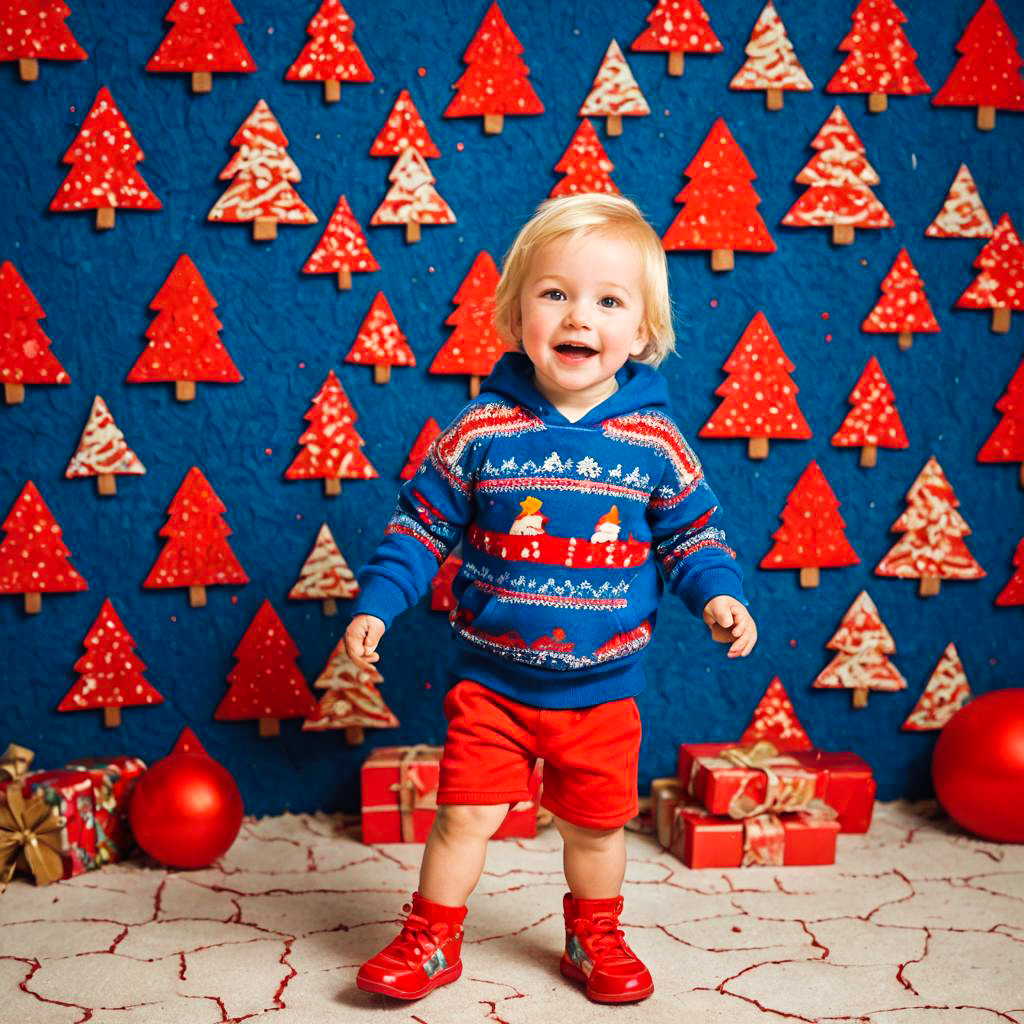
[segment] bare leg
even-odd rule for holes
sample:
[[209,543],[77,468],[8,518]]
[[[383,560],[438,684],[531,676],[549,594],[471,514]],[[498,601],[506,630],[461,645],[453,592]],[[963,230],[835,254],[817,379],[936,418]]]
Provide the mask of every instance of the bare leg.
[[555,815],[554,821],[564,840],[563,860],[566,880],[573,897],[577,899],[608,899],[618,897],[625,876],[626,859],[624,829],[620,827],[612,830],[593,830],[574,825]]
[[463,907],[478,882],[484,867],[488,841],[504,820],[509,808],[507,803],[496,805],[439,805],[435,821],[427,840],[421,865],[418,891],[426,900],[450,907]]

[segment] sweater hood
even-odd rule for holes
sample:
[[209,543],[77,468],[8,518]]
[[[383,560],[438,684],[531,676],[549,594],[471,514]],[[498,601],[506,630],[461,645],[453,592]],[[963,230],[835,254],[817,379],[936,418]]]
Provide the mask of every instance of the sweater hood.
[[[667,385],[663,377],[649,365],[628,360],[615,376],[619,389],[573,424],[577,426],[595,425],[609,418],[634,412],[642,408],[659,408],[669,414],[670,405]],[[520,352],[507,352],[497,362],[489,375],[481,382],[480,399],[490,394],[508,399],[528,409],[546,421],[568,422],[535,387],[533,377],[533,365],[527,356]]]

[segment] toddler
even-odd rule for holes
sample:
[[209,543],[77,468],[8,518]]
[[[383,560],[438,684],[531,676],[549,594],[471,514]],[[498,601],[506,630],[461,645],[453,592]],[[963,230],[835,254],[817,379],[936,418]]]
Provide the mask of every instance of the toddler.
[[659,238],[631,200],[591,193],[546,201],[520,232],[505,259],[494,310],[498,329],[518,349],[503,355],[475,397],[434,442],[417,474],[403,487],[383,541],[359,575],[361,590],[344,640],[351,659],[364,669],[379,659],[377,644],[395,616],[418,601],[449,552],[463,539],[463,563],[453,587],[456,661],[443,707],[448,726],[437,795],[438,813],[425,847],[418,883],[397,938],[363,965],[356,980],[361,989],[413,1000],[459,977],[466,903],[484,868],[486,845],[512,804],[529,798],[528,783],[537,758],[543,758],[542,805],[551,811],[564,843],[566,943],[560,970],[596,1002],[623,1003],[644,999],[654,990],[649,971],[627,944],[619,925],[626,860],[624,826],[637,812],[637,769],[642,726],[634,697],[644,686],[641,664],[664,586],[679,597],[734,657],[749,655],[758,635],[743,594],[741,572],[718,524],[718,506],[697,459],[671,417],[666,384],[654,368],[675,348],[665,257]]

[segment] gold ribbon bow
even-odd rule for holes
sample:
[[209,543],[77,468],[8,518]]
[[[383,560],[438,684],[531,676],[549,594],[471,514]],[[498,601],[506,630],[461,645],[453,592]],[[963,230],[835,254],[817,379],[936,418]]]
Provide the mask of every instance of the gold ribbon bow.
[[46,885],[63,877],[63,863],[60,855],[62,822],[54,807],[46,803],[41,794],[35,794],[26,802],[18,783],[13,783],[0,796],[0,884],[7,884],[18,866],[31,872],[37,885]]
[[0,780],[16,780],[25,775],[34,757],[34,751],[10,742],[5,752],[0,758]]
[[766,789],[764,798],[759,804],[739,790],[731,802],[728,811],[730,818],[739,819],[757,816],[767,811],[786,812],[804,809],[813,798],[816,785],[815,776],[779,776],[774,769],[781,767],[800,767],[800,761],[787,755],[781,755],[774,744],[766,740],[760,740],[750,746],[726,748],[718,756],[730,764],[763,772],[766,778]]
[[425,810],[436,810],[436,786],[428,787],[421,778],[415,762],[423,760],[437,760],[440,756],[440,749],[421,744],[409,747],[403,753],[399,763],[399,781],[391,785],[390,789],[398,793],[402,842],[415,842],[414,811],[418,809]]

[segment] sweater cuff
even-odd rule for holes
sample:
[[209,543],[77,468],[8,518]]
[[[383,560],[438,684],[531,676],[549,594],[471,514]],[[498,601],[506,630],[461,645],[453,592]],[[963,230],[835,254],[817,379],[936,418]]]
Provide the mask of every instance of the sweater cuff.
[[715,567],[703,570],[687,581],[679,595],[687,607],[694,616],[700,618],[708,601],[717,596],[731,596],[747,607],[749,604],[742,587],[742,575],[739,570],[726,567]]
[[372,615],[382,620],[386,629],[390,627],[394,618],[410,606],[405,593],[398,585],[385,577],[374,574],[361,576],[360,582],[360,594],[356,597],[351,615],[366,614]]

